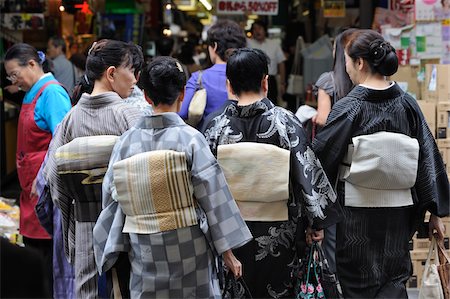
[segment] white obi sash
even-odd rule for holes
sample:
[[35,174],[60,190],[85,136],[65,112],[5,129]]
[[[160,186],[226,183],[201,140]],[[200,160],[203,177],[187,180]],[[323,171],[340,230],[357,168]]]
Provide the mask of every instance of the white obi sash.
[[347,156],[344,160],[344,165],[341,169],[340,176],[345,182],[345,206],[358,207],[401,207],[413,205],[411,189],[415,184],[417,175],[419,152],[419,145],[417,140],[404,134],[387,132],[383,131],[368,135],[357,136],[352,139],[354,145],[349,145]]
[[218,145],[217,157],[233,196],[236,201],[244,220],[251,221],[284,221],[288,219],[288,212],[287,203],[289,196],[289,177],[290,151],[270,144],[245,142],[223,145]]
[[128,233],[148,234],[192,226],[198,223],[195,208],[193,193],[193,188],[184,152],[178,152],[170,150],[158,150],[138,154],[126,159],[114,163],[113,168],[114,182],[117,194],[117,199],[126,217],[123,232]]

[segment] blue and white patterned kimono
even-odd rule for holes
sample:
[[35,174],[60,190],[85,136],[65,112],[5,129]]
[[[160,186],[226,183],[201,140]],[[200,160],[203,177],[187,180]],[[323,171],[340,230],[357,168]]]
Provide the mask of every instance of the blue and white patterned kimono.
[[[231,103],[222,114],[212,119],[204,133],[213,153],[217,155],[219,146],[245,142],[255,143],[255,148],[262,143],[273,145],[290,152],[289,169],[289,191],[287,203],[287,208],[289,212],[287,220],[270,220],[264,219],[260,221],[248,220],[246,221],[255,239],[233,252],[243,265],[243,277],[254,298],[270,298],[295,297],[291,280],[291,272],[297,258],[302,258],[304,253],[297,250],[304,250],[306,223],[314,229],[320,230],[336,223],[342,216],[340,207],[336,201],[336,196],[330,183],[314,153],[311,149],[300,121],[290,112],[280,107],[276,107],[269,99],[265,98],[252,104],[245,106],[239,106],[235,103]],[[276,177],[279,173],[279,169],[271,169],[262,175]],[[254,158],[254,163],[271,163],[263,158]]]
[[[103,182],[103,209],[94,228],[94,249],[98,268],[100,272],[106,271],[114,264],[120,252],[128,252],[131,265],[130,292],[132,298],[150,297],[155,298],[169,297],[174,298],[221,298],[217,276],[216,257],[224,252],[241,246],[250,241],[252,237],[227,186],[223,173],[201,133],[189,126],[175,113],[166,113],[157,115],[142,117],[138,124],[125,133],[116,144],[112,154],[109,166]],[[117,200],[114,167],[117,162],[142,153],[169,150],[185,154],[193,189],[193,195],[197,201],[196,211],[198,224],[170,230],[146,234],[142,233],[123,233],[126,222],[125,207]]]

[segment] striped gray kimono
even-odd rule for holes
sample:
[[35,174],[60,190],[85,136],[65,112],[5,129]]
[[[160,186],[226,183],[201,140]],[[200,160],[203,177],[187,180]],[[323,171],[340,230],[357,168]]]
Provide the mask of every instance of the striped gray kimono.
[[[123,135],[116,144],[103,183],[103,209],[94,228],[94,248],[97,265],[100,272],[107,271],[115,262],[120,252],[127,252],[131,263],[130,293],[132,298],[221,298],[217,276],[216,257],[228,250],[240,247],[250,241],[252,237],[231,194],[221,169],[201,133],[189,126],[175,113],[165,113],[160,115],[148,116],[141,119],[138,124]],[[158,175],[154,173],[156,162],[127,164],[127,172],[121,171],[124,161],[141,157],[145,155],[156,157],[159,153],[174,163],[168,163],[167,190],[173,190],[170,180],[175,180],[177,174],[179,179],[177,193],[161,198],[161,194],[167,194],[158,185]],[[145,209],[156,211],[172,201],[181,210],[190,212],[174,212],[177,221],[167,221],[167,213],[146,213]],[[131,168],[138,169],[147,175],[135,177],[137,182],[132,182]],[[137,193],[123,193],[123,189],[132,184],[136,185]],[[183,167],[188,170],[187,180],[180,174]],[[147,191],[146,186],[159,192]],[[192,204],[192,195],[196,204]],[[127,184],[119,185],[124,180]],[[132,213],[142,214],[137,216]]]
[[[93,96],[84,93],[80,100],[64,118],[54,136],[49,148],[48,159],[43,169],[43,175],[48,183],[52,199],[61,210],[65,253],[70,263],[74,265],[76,297],[81,298],[98,298],[98,274],[96,270],[92,246],[92,230],[96,221],[75,221],[75,214],[74,197],[58,172],[55,156],[56,149],[79,137],[102,135],[115,135],[119,136],[131,127],[144,114],[141,110],[126,103],[114,92],[108,92]],[[93,200],[101,201],[100,197]]]

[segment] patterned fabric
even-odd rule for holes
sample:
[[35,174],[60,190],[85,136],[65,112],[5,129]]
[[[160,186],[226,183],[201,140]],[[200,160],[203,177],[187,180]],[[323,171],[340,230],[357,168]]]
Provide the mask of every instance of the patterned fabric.
[[[283,221],[288,220],[288,214],[287,201],[289,197],[289,172],[290,150],[282,149],[274,145],[248,142],[242,142],[237,144],[219,145],[217,157],[219,163],[224,172],[225,176],[243,217],[247,221]],[[274,176],[266,175],[276,169],[277,175]],[[265,163],[256,163],[253,161],[265,161]]]
[[[205,131],[206,138],[214,154],[216,154],[218,146],[224,144],[232,144],[240,142],[254,142],[274,145],[290,152],[289,171],[289,198],[286,204],[289,212],[287,221],[246,221],[255,239],[248,244],[236,250],[235,254],[243,264],[244,279],[250,289],[251,294],[256,298],[264,298],[271,297],[276,298],[293,296],[290,273],[297,254],[297,247],[305,241],[300,239],[304,233],[303,220],[315,229],[322,229],[339,221],[341,214],[340,208],[335,201],[336,197],[319,161],[310,147],[301,124],[292,113],[282,108],[275,106],[266,98],[247,106],[239,106],[234,103],[230,104],[221,115],[214,118]],[[277,175],[277,169],[272,169],[273,173],[265,173],[269,177]],[[267,163],[266,159],[261,161],[253,160],[257,163]]]
[[[358,208],[344,207],[344,221],[337,226],[337,272],[346,298],[357,297],[370,297],[388,295],[395,297],[399,294],[405,294],[405,283],[410,275],[410,262],[408,242],[416,229],[418,223],[423,221],[425,209],[438,216],[446,216],[449,212],[449,184],[444,165],[434,140],[416,100],[403,92],[396,83],[384,90],[375,90],[360,86],[355,87],[346,97],[338,101],[333,107],[325,127],[316,137],[313,146],[330,180],[334,183],[338,176],[338,167],[345,155],[353,137],[371,134],[382,131],[400,133],[418,140],[419,148],[418,175],[412,191],[414,207],[386,208]],[[345,195],[345,184],[338,181],[337,188],[339,200],[343,203]]]
[[95,136],[79,137],[58,148],[55,153],[55,158],[57,166],[59,172],[79,170],[83,170],[106,167],[108,164],[113,147],[119,136],[111,135],[101,135],[99,136]]
[[[132,297],[186,297],[190,298],[201,297],[216,298],[220,297],[216,273],[216,256],[226,251],[246,244],[252,237],[248,228],[241,217],[237,206],[232,197],[221,169],[211,153],[202,135],[197,130],[187,125],[176,113],[166,113],[159,115],[143,117],[138,124],[123,135],[115,146],[103,184],[103,209],[94,228],[94,251],[99,272],[107,271],[116,261],[120,252],[127,252],[132,265],[131,281],[130,286]],[[187,166],[190,171],[190,180],[193,186],[193,194],[198,204],[196,211],[198,224],[184,228],[148,234],[123,233],[125,215],[117,199],[117,190],[114,181],[113,165],[117,162],[142,153],[160,150],[170,150],[185,154]]]
[[123,232],[128,233],[148,234],[176,229],[194,225],[198,223],[195,211],[192,184],[189,179],[189,172],[187,166],[185,154],[167,150],[158,150],[139,154],[117,162],[113,165],[114,179],[118,200],[126,217]]
[[[120,135],[133,125],[143,115],[140,110],[127,104],[114,92],[108,92],[93,96],[84,93],[75,107],[69,112],[61,123],[50,144],[47,162],[41,172],[48,184],[52,199],[61,211],[65,254],[75,268],[76,276],[76,297],[87,298],[98,296],[97,280],[98,274],[95,269],[95,264],[91,242],[86,242],[85,238],[92,238],[92,223],[86,222],[75,222],[75,207],[73,203],[74,197],[58,172],[55,155],[56,149],[79,137],[106,135]],[[92,201],[99,201],[99,198]]]

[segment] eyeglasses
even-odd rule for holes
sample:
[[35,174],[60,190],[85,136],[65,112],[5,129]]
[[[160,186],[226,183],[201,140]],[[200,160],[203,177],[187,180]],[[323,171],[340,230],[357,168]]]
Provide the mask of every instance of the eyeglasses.
[[6,79],[12,82],[13,83],[17,81],[18,77],[19,75],[20,77],[20,71],[16,71],[11,74],[11,75],[6,77]]

